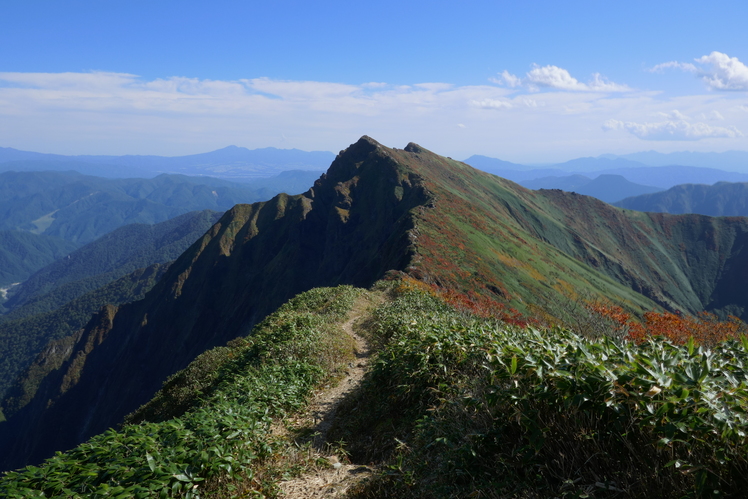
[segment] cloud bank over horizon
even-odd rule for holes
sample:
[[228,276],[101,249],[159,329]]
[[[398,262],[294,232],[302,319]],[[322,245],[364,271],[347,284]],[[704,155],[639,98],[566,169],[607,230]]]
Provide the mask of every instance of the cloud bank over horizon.
[[680,150],[685,140],[703,150],[748,149],[748,68],[739,59],[717,51],[685,63],[672,61],[655,65],[646,71],[655,76],[673,69],[695,75],[704,82],[705,91],[686,95],[636,88],[607,78],[596,71],[584,82],[562,66],[532,64],[522,78],[505,70],[483,84],[459,85],[446,82],[424,82],[405,85],[382,82],[347,83],[276,79],[263,77],[217,80],[177,76],[149,79],[128,73],[99,71],[54,73],[32,72],[0,72],[0,146],[66,154],[146,154],[183,155],[219,148],[232,144],[248,147],[274,147],[337,151],[366,133],[387,145],[402,146],[411,141],[459,159],[476,153],[521,162],[541,162],[606,153],[626,153],[645,149],[647,141],[658,141],[662,153]]

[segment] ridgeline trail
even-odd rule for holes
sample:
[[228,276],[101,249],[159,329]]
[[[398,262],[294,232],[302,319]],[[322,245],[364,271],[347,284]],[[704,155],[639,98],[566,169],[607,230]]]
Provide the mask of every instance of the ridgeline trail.
[[295,427],[310,425],[313,437],[312,450],[319,458],[327,460],[329,465],[322,469],[279,483],[283,496],[289,499],[309,499],[343,497],[352,486],[375,473],[376,469],[370,465],[348,463],[346,458],[335,443],[327,440],[328,431],[336,420],[338,407],[343,399],[359,387],[368,368],[371,354],[371,346],[365,338],[356,332],[355,326],[362,323],[376,306],[383,301],[383,296],[372,293],[368,293],[358,299],[352,308],[347,320],[341,326],[355,341],[355,360],[349,364],[344,376],[337,385],[325,389],[316,395],[305,413],[296,419],[286,422]]

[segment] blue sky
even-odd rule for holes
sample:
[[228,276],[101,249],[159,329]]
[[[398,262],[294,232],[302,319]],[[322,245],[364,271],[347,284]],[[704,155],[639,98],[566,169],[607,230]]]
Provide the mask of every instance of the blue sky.
[[230,145],[338,151],[365,133],[390,146],[402,147],[411,140],[439,153],[458,158],[481,154],[519,162],[551,162],[606,153],[624,153],[654,149],[662,152],[748,150],[748,5],[744,2],[654,2],[624,1],[429,2],[157,1],[66,1],[6,0],[0,7],[0,146],[66,154],[147,154],[180,155],[207,151]]

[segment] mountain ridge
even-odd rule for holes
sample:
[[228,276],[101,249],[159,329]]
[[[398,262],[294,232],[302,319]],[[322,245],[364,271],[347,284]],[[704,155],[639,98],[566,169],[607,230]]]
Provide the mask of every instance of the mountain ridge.
[[533,191],[409,143],[404,149],[388,148],[365,136],[338,155],[326,173],[304,195],[279,195],[269,201],[233,207],[199,240],[180,256],[143,300],[115,308],[106,308],[87,325],[82,337],[92,339],[80,345],[66,365],[43,381],[39,396],[0,427],[0,440],[16,461],[4,460],[1,466],[39,460],[55,450],[67,448],[121,421],[123,416],[148,400],[168,377],[207,349],[248,333],[251,327],[291,296],[313,287],[345,284],[366,287],[396,271],[476,299],[488,300],[498,310],[517,307],[521,313],[564,299],[608,299],[635,313],[664,309],[696,313],[705,308],[747,316],[747,298],[734,292],[741,287],[737,277],[747,270],[743,253],[748,250],[748,220],[639,213],[616,208],[590,197],[558,191]]

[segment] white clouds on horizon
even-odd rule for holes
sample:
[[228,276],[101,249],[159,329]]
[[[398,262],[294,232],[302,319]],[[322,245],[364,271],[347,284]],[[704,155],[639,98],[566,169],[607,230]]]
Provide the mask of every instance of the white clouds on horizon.
[[535,63],[523,79],[504,70],[499,78],[490,80],[496,83],[505,85],[511,88],[524,87],[531,91],[537,91],[541,88],[546,88],[569,91],[600,92],[630,92],[634,90],[626,85],[614,83],[609,81],[598,73],[593,73],[592,78],[588,83],[583,83],[571,76],[568,70],[552,65],[540,66]]
[[653,123],[644,123],[626,122],[612,119],[606,121],[601,128],[605,131],[618,130],[624,130],[643,140],[668,141],[694,141],[709,138],[731,138],[742,137],[743,133],[734,127],[715,127],[701,122],[690,123],[684,119],[679,119]]
[[[493,85],[457,85],[437,82],[396,85],[380,82],[353,84],[313,81],[292,81],[255,78],[227,81],[172,77],[148,80],[127,73],[0,73],[0,134],[5,146],[65,153],[165,153],[164,143],[173,144],[174,155],[196,152],[233,143],[251,147],[288,146],[311,150],[334,150],[365,133],[393,146],[410,142],[438,144],[456,158],[460,151],[487,154],[486,148],[496,148],[495,156],[506,156],[509,150],[515,159],[526,151],[563,151],[579,148],[578,156],[594,154],[600,146],[603,152],[621,152],[621,146],[644,140],[698,140],[702,138],[732,138],[734,142],[744,136],[736,127],[748,130],[748,99],[697,96],[676,98],[672,102],[656,92],[590,90],[617,87],[598,76],[583,84],[563,70],[536,67],[532,82],[589,90],[531,94]],[[607,123],[605,130],[626,130],[630,133],[604,133],[599,124]],[[33,146],[42,142],[59,148]],[[96,151],[80,144],[96,144]],[[518,84],[529,85],[527,77]],[[692,123],[693,119],[713,124]],[[646,123],[654,115],[656,123]],[[724,126],[711,126],[718,121]]]
[[748,67],[736,57],[732,57],[720,52],[714,51],[710,54],[694,59],[701,67],[691,63],[684,63],[673,61],[659,64],[650,69],[651,72],[661,72],[665,69],[674,68],[693,73],[703,80],[709,89],[724,91],[748,91]]

